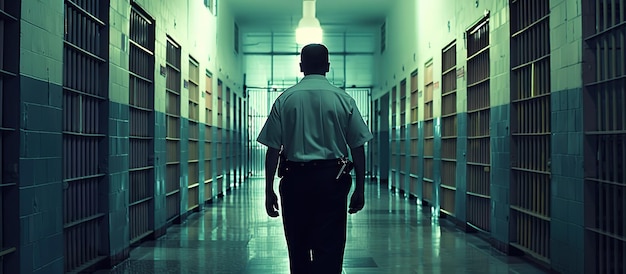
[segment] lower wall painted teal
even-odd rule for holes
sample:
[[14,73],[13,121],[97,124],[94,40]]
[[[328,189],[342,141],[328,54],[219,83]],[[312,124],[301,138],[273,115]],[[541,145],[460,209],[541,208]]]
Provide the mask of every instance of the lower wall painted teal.
[[467,217],[466,218],[467,190],[466,178],[467,168],[467,160],[466,156],[467,146],[467,113],[457,113],[457,148],[456,155],[457,153],[456,172],[455,213],[455,218],[461,223],[466,223]]
[[510,149],[511,151],[510,136],[510,105],[506,105],[496,106],[491,108],[490,113],[491,159],[490,179],[491,209],[491,238],[498,242],[500,246],[509,244],[509,224],[510,203],[509,199],[510,193],[511,159]]
[[550,248],[551,264],[554,269],[563,273],[584,273],[585,269],[584,224],[584,154],[583,149],[584,143],[582,89],[571,89],[551,93],[552,126],[552,140],[551,163],[552,170],[551,193],[551,227]]
[[[2,153],[9,158],[3,160],[3,183],[13,182],[17,185],[2,188],[7,199],[3,201],[5,205],[13,205],[8,214],[2,216],[7,222],[4,226],[4,238],[3,247],[17,247],[16,251],[3,260],[8,273],[64,273],[64,250],[59,247],[64,245],[63,222],[62,141],[62,103],[63,91],[61,86],[21,75],[5,81],[13,81],[14,86],[20,88],[13,98],[15,109],[8,110],[15,116],[2,118],[6,121],[15,118],[9,122],[17,130],[3,135],[4,141],[12,144]],[[10,169],[15,171],[11,177]]]

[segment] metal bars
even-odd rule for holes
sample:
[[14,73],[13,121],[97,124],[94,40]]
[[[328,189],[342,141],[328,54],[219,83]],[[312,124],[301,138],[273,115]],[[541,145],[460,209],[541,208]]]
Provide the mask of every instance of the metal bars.
[[199,63],[190,56],[189,59],[189,73],[188,78],[189,106],[188,113],[189,117],[188,138],[188,186],[187,184],[188,192],[188,210],[190,210],[198,208],[200,200],[199,193],[199,142],[199,100],[200,96],[199,83],[200,76]]
[[626,267],[626,144],[626,72],[626,0],[585,0],[582,5],[589,11],[583,14],[584,63],[590,65],[584,74],[583,110],[585,135],[585,147],[584,151],[585,161],[585,189],[584,193],[586,239],[585,272],[594,273],[625,273]]
[[417,196],[417,190],[419,178],[418,169],[418,163],[419,159],[418,148],[419,137],[418,128],[418,99],[419,95],[418,90],[418,72],[416,70],[411,73],[410,80],[410,115],[409,134],[410,158],[409,171],[410,181],[409,192]]
[[519,0],[511,3],[511,130],[512,134],[511,147],[511,164],[512,174],[510,202],[512,227],[511,244],[542,261],[549,262],[550,254],[550,190],[551,126],[550,73],[550,33],[549,18],[550,8],[548,1]]
[[399,188],[398,176],[399,178],[399,164],[398,160],[399,156],[399,140],[398,105],[399,104],[397,98],[398,98],[397,87],[393,85],[391,92],[390,112],[391,114],[391,138],[390,142],[391,156],[390,172],[391,170],[390,178],[391,188]]
[[154,57],[155,31],[153,20],[137,7],[133,6],[131,9],[129,42],[130,46],[129,63],[130,86],[129,91],[129,126],[130,132],[129,137],[130,147],[129,156],[130,160],[129,175],[130,182],[129,199],[129,227],[131,243],[137,242],[152,232],[151,213],[154,208],[153,202],[154,188],[154,73],[155,61]]
[[409,190],[405,189],[405,183],[409,174],[409,170],[406,161],[407,156],[406,145],[407,144],[406,129],[408,125],[406,118],[407,100],[407,90],[406,79],[403,79],[400,84],[399,95],[400,99],[399,108],[399,122],[400,126],[398,140],[398,152],[400,165],[399,166],[398,174],[399,180],[398,185],[403,191],[408,192]]
[[434,87],[433,62],[431,61],[427,62],[425,66],[424,79],[424,158],[423,191],[423,199],[431,203],[433,198],[434,178],[434,131],[433,108],[433,95]]
[[456,171],[457,129],[457,106],[457,96],[456,91],[457,87],[456,74],[456,42],[454,41],[442,50],[442,89],[441,112],[442,116],[441,129],[442,140],[441,151],[442,163],[440,192],[442,193],[441,206],[441,211],[454,217],[455,213]]
[[223,183],[224,179],[223,176],[223,151],[224,147],[222,142],[223,128],[222,129],[223,121],[223,82],[218,78],[217,89],[217,122],[215,143],[216,151],[216,168],[215,173],[216,177],[216,188],[217,192],[216,195],[223,195]]
[[100,201],[102,189],[106,189],[103,170],[107,168],[100,165],[108,154],[105,135],[108,122],[107,116],[108,82],[106,77],[108,69],[105,58],[108,54],[108,36],[106,23],[108,16],[109,1],[85,0],[77,1],[65,0],[63,95],[63,176],[64,185],[63,198],[63,217],[65,240],[65,271],[79,271],[96,263],[104,258],[102,232],[107,230],[104,219],[107,201]]
[[467,42],[467,106],[468,118],[467,179],[467,221],[469,225],[484,231],[490,231],[490,166],[490,76],[489,41],[489,17],[485,17],[466,32]]
[[14,145],[11,141],[10,134],[14,138],[19,137],[17,131],[19,119],[12,110],[12,106],[19,104],[19,91],[16,86],[18,66],[19,46],[19,39],[14,39],[19,36],[19,21],[21,1],[10,1],[0,0],[0,12],[5,16],[0,16],[0,255],[0,273],[8,273],[7,269],[11,268],[10,264],[18,264],[17,260],[12,260],[5,258],[16,251],[16,246],[19,241],[19,235],[10,234],[6,228],[15,225],[19,220],[13,217],[15,210],[17,199],[11,194],[17,187],[16,182],[9,179],[15,177],[11,169],[2,169],[10,166],[19,159],[19,151],[11,151],[10,147]]
[[168,37],[167,41],[166,56],[166,126],[167,128],[166,141],[167,160],[166,165],[166,217],[169,222],[180,215],[180,117],[181,95],[180,97],[181,83],[181,49],[175,42]]
[[204,200],[207,201],[212,198],[212,186],[213,166],[212,168],[213,151],[212,147],[213,145],[212,138],[213,140],[212,115],[212,74],[207,71],[205,75],[205,121],[204,152]]

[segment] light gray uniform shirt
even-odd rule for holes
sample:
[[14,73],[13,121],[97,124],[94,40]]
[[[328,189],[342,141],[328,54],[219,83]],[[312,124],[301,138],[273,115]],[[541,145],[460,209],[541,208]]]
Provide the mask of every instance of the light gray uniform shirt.
[[258,142],[269,147],[279,149],[284,145],[284,154],[288,160],[302,162],[314,160],[334,159],[349,155],[348,147],[353,148],[361,146],[374,137],[363,120],[354,99],[344,91],[334,86],[322,75],[307,75],[297,84],[286,90],[277,98],[272,107],[270,114],[257,139]]

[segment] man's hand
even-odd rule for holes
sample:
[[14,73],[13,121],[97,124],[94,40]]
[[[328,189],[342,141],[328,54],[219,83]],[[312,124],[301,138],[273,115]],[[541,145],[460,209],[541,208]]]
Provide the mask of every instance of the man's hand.
[[267,213],[270,217],[274,218],[279,216],[279,211],[278,213],[279,208],[277,194],[273,191],[271,191],[266,193],[265,207]]
[[364,192],[362,191],[354,191],[354,192],[351,197],[348,213],[352,214],[356,213],[362,209],[363,209],[365,201],[364,196]]

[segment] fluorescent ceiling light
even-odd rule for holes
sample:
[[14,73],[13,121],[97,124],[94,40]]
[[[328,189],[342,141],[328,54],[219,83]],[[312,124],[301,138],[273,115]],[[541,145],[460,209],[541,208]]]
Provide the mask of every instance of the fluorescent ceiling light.
[[297,44],[302,45],[306,45],[312,43],[322,43],[323,31],[320,24],[318,19],[315,16],[315,0],[303,0],[303,16],[300,20],[298,26],[296,30],[296,40]]

